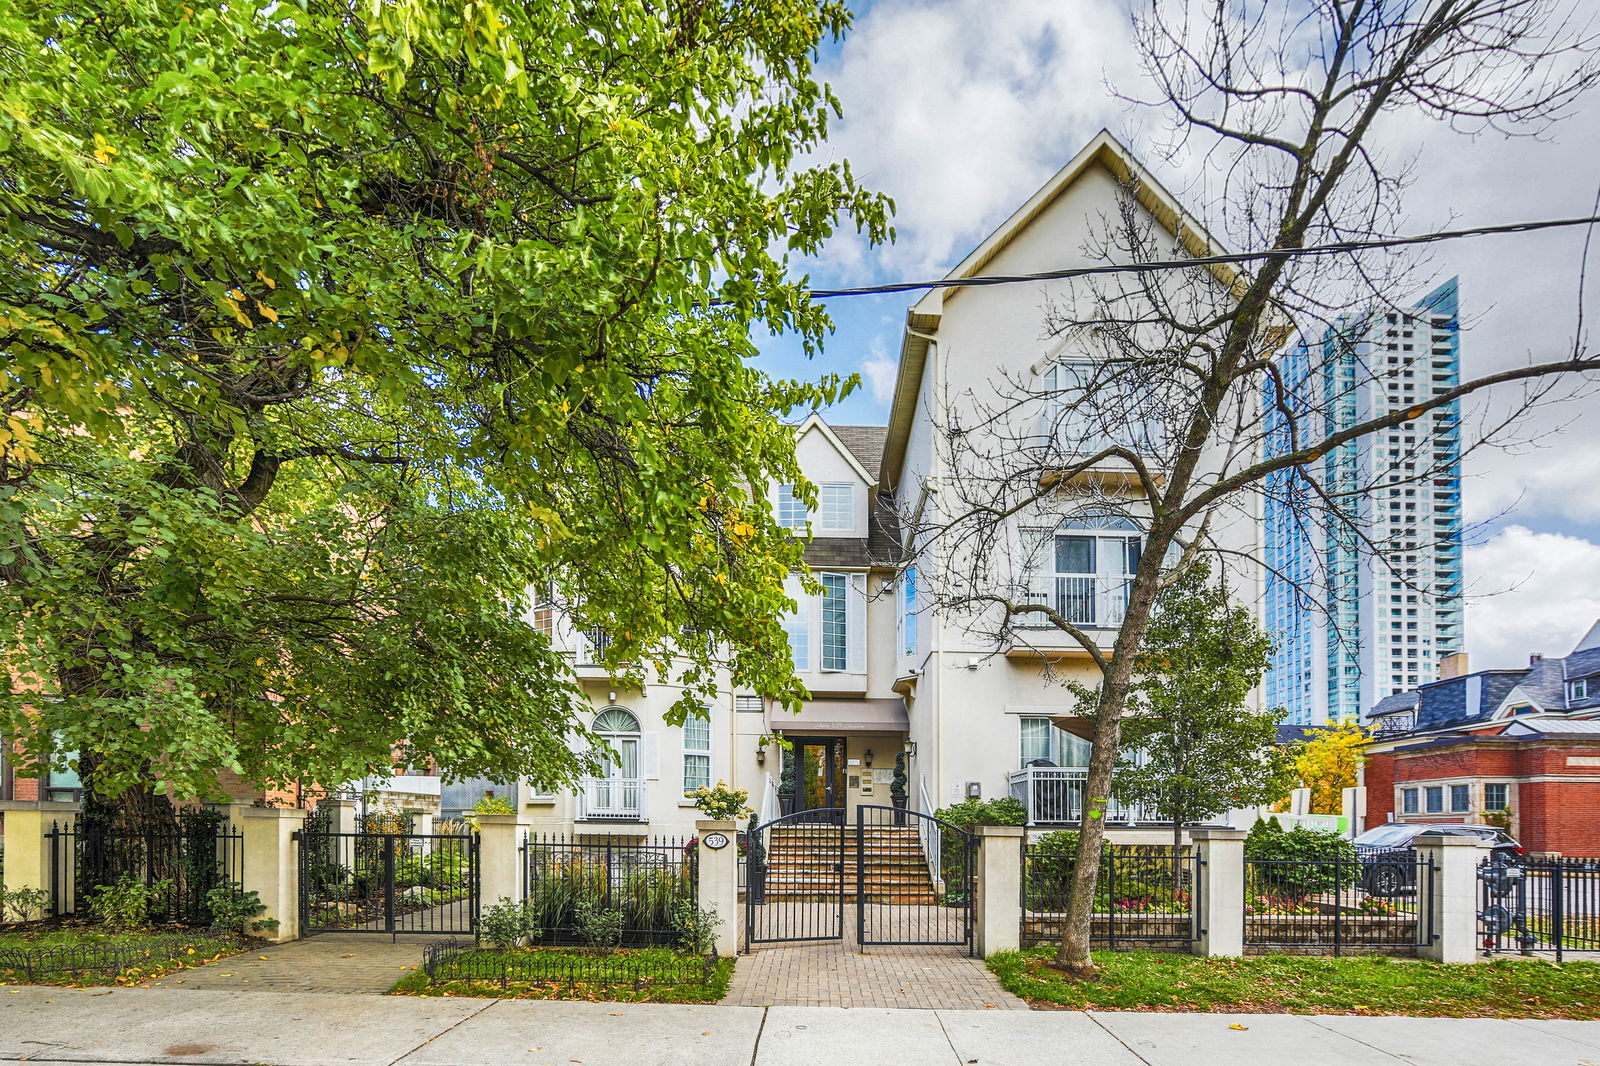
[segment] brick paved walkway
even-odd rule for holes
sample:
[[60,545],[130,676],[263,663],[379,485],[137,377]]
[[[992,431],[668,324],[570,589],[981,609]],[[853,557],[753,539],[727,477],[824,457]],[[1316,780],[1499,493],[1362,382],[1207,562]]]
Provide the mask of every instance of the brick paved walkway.
[[420,965],[423,948],[438,936],[401,935],[396,941],[382,934],[324,933],[286,944],[262,947],[202,967],[186,970],[151,982],[152,987],[173,989],[384,994],[403,974]]
[[864,953],[855,942],[853,922],[845,922],[845,939],[830,942],[756,945],[754,952],[739,957],[724,1005],[755,1006],[894,1007],[938,1009],[1029,1009],[1024,1001],[1003,990],[981,959],[969,957],[964,948],[941,946],[870,946]]

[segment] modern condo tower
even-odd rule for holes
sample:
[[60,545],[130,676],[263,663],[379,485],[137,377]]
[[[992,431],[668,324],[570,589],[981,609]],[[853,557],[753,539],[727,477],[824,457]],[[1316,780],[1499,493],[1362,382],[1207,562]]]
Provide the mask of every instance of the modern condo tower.
[[[1268,565],[1266,625],[1278,643],[1266,685],[1267,704],[1284,708],[1286,723],[1308,725],[1360,720],[1384,696],[1438,679],[1440,659],[1463,649],[1460,403],[1454,402],[1328,453],[1314,473],[1320,493],[1301,476],[1280,475],[1269,481],[1264,537]],[[1457,279],[1452,278],[1409,308],[1343,317],[1317,341],[1303,340],[1281,358],[1280,371],[1289,393],[1286,405],[1267,395],[1275,450],[1290,447],[1286,406],[1300,427],[1301,443],[1447,392],[1460,382]],[[1321,498],[1340,501],[1340,518],[1327,513]]]

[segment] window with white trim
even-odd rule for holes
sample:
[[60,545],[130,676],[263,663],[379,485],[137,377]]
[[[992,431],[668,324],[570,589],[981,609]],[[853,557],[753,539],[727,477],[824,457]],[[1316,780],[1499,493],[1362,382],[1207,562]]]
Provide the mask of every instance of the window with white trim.
[[780,484],[777,488],[777,520],[780,527],[791,529],[806,529],[808,522],[808,512],[804,501],[797,496],[793,484]]
[[1407,814],[1414,814],[1418,813],[1418,790],[1414,788],[1401,789],[1402,813]]
[[712,737],[710,719],[702,714],[686,718],[683,727],[683,790],[686,794],[698,788],[711,786],[711,763]]
[[917,648],[917,574],[916,566],[908,566],[902,578],[900,591],[901,605],[901,629],[902,655],[914,655]]
[[805,593],[798,576],[792,576],[784,580],[784,594],[797,603],[797,609],[785,614],[782,624],[790,645],[795,669],[799,671],[810,670],[810,625],[812,598]]
[[1590,697],[1591,687],[1590,678],[1581,678],[1567,682],[1568,701],[1573,702],[1586,700]]
[[849,483],[824,483],[819,486],[819,501],[821,513],[820,528],[825,531],[838,532],[850,532],[855,530],[854,485]]
[[1484,807],[1486,811],[1501,811],[1509,809],[1509,784],[1503,783],[1486,783],[1484,787]]
[[1425,812],[1431,814],[1443,812],[1444,799],[1442,786],[1429,786],[1424,789],[1425,807]]
[[1028,587],[1028,601],[1047,605],[1074,625],[1107,628],[1120,625],[1125,613],[1129,586],[1141,558],[1143,538],[1138,525],[1125,516],[1111,512],[1077,515],[1055,530],[1023,530],[1024,558],[1031,566]]
[[1059,767],[1087,767],[1090,748],[1089,742],[1059,729],[1047,716],[1020,716],[1019,721],[1019,767],[1024,768],[1036,760],[1045,760]]
[[1465,813],[1471,810],[1470,786],[1466,784],[1452,784],[1450,788],[1450,809],[1452,813]]
[[843,574],[824,573],[818,576],[824,588],[821,599],[821,671],[846,671],[849,665],[849,616],[848,605],[849,579]]

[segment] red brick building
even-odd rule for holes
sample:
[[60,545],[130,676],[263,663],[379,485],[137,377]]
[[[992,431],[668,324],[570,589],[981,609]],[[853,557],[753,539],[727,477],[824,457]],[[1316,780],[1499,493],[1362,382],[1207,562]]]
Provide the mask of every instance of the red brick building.
[[1383,700],[1374,710],[1370,721],[1379,734],[1365,752],[1366,826],[1388,822],[1484,822],[1508,811],[1511,831],[1530,853],[1600,856],[1600,623],[1596,624],[1569,656],[1558,660],[1534,656],[1526,669],[1462,673]]

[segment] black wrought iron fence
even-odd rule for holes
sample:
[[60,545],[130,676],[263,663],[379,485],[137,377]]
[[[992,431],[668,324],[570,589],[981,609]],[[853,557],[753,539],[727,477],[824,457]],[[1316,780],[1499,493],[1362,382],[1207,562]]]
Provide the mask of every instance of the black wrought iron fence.
[[1507,862],[1502,858],[1487,859],[1480,865],[1481,907],[1479,916],[1485,952],[1550,953],[1561,962],[1569,952],[1600,952],[1600,858],[1564,857]]
[[81,821],[53,824],[45,836],[49,867],[50,916],[89,916],[91,903],[100,889],[128,879],[143,885],[153,896],[146,916],[151,923],[209,926],[213,920],[207,896],[214,888],[243,880],[244,854],[242,832],[215,817],[183,817],[175,825],[132,831],[102,828]]
[[1432,942],[1434,934],[1433,889],[1436,870],[1430,860],[1411,849],[1370,853],[1354,859],[1341,847],[1324,856],[1300,858],[1245,858],[1244,942],[1247,947],[1291,952],[1340,955],[1353,953],[1410,954],[1418,947]]
[[627,954],[583,953],[540,951],[485,951],[451,938],[431,944],[425,949],[422,968],[431,985],[461,982],[507,986],[513,982],[557,986],[594,985],[608,987],[629,987],[636,991],[649,987],[708,984],[715,976],[718,959],[716,951],[703,955],[651,952],[645,957]]
[[680,934],[680,910],[685,904],[698,907],[696,864],[698,847],[696,839],[658,838],[645,841],[577,839],[563,834],[531,835],[522,847],[525,903],[541,944],[577,944],[595,942],[597,932],[611,939],[604,926],[620,921],[619,942],[626,947],[674,943]]
[[[1175,947],[1199,939],[1198,894],[1200,859],[1192,846],[1107,843],[1103,848],[1091,926],[1091,940],[1111,948],[1168,944]],[[1022,940],[1024,945],[1061,940],[1075,861],[1070,838],[1045,838],[1024,849],[1022,886]]]

